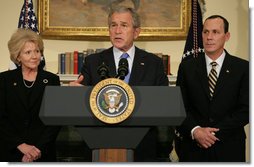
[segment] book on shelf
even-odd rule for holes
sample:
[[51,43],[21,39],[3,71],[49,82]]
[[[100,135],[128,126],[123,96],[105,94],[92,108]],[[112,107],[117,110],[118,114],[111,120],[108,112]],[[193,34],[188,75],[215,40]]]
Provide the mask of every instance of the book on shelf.
[[71,69],[71,52],[65,52],[65,74],[71,74],[70,67]]
[[161,58],[163,62],[164,70],[165,74],[170,75],[171,75],[170,70],[170,55],[165,54],[161,53],[153,53],[156,55]]
[[167,60],[168,64],[168,68],[167,75],[172,75],[171,72],[171,67],[170,62],[171,64],[170,59],[170,55],[168,55],[168,62]]
[[[72,52],[69,51],[67,52],[60,53],[58,59],[58,73],[61,74],[80,74],[82,67],[85,61],[86,56],[90,55],[91,54],[98,53],[106,49],[104,48],[99,48],[95,49],[87,49],[82,51],[78,51],[76,50]],[[162,59],[165,73],[168,75],[171,75],[170,70],[170,56],[162,53],[153,53]]]
[[81,73],[81,71],[84,61],[84,57],[85,53],[83,52],[78,52],[78,73],[77,74]]
[[162,59],[163,59],[164,70],[167,75],[172,75],[170,71],[170,55],[163,55]]
[[[84,62],[87,55],[95,53],[95,50],[93,49],[86,49],[88,50],[80,51],[76,51],[76,50],[72,52],[69,51],[61,53],[58,54],[58,73],[61,74],[78,74],[80,73]],[[101,49],[99,49],[96,51],[101,51]]]
[[95,53],[99,53],[103,51],[104,50],[106,49],[104,48],[97,48],[95,51]]
[[[58,54],[58,72],[61,81],[66,82],[72,81],[77,79],[78,75],[81,73],[81,70],[85,61],[86,56],[90,55],[91,54],[100,52],[104,50],[104,48],[99,48],[97,49],[88,49],[81,51],[76,51],[76,50],[72,52],[63,52]],[[168,77],[170,83],[173,85],[175,84],[176,76],[173,76],[170,71],[170,55],[168,55],[161,53],[153,53],[162,59],[164,70]]]
[[164,68],[164,72],[168,75],[168,55],[163,54],[162,57],[163,64]]
[[61,74],[65,74],[65,53],[59,53],[58,56],[58,73]]
[[74,51],[73,54],[73,74],[78,74],[78,51]]

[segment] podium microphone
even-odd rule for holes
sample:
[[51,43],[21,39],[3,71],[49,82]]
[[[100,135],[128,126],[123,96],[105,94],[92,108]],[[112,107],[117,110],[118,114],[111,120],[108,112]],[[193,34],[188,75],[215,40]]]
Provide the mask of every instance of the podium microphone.
[[105,78],[109,78],[109,69],[107,65],[103,62],[102,63],[99,67],[98,66],[97,72],[101,79],[102,80],[107,79]]
[[127,75],[129,71],[128,70],[128,62],[126,58],[121,58],[119,62],[118,69],[118,73],[117,77],[119,77],[119,79],[124,80],[125,76]]

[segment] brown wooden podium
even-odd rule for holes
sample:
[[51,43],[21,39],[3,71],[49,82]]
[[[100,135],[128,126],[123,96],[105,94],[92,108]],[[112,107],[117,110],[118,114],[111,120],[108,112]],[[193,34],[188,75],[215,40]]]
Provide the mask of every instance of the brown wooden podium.
[[[127,155],[130,154],[127,149],[101,149],[97,150],[99,151],[99,158],[98,158],[100,162],[128,162],[128,160]],[[94,158],[97,155],[93,155]],[[95,151],[97,151],[96,149]]]
[[133,161],[134,150],[148,131],[151,126],[175,126],[181,124],[185,117],[185,112],[179,87],[153,86],[136,86],[132,87],[136,98],[136,102],[134,110],[131,116],[121,123],[110,125],[100,121],[92,114],[89,104],[89,99],[91,91],[93,87],[72,87],[50,86],[46,86],[40,112],[40,117],[45,124],[52,125],[74,125],[87,144],[93,151],[93,161],[98,162],[120,162]]

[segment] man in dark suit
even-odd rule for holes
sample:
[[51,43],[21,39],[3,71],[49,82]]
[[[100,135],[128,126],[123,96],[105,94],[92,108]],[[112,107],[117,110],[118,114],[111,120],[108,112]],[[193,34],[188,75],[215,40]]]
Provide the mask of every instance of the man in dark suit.
[[184,61],[180,64],[177,79],[177,85],[181,87],[182,94],[187,115],[181,126],[177,128],[178,134],[177,147],[177,151],[180,161],[189,162],[193,161],[198,162],[230,162],[234,161],[241,162],[245,162],[245,141],[246,137],[244,129],[244,126],[249,123],[249,62],[231,55],[224,49],[225,42],[229,40],[230,34],[228,31],[229,25],[228,21],[223,17],[218,15],[214,15],[209,17],[205,20],[202,33],[203,43],[205,53],[201,54],[196,58]]
[[[112,9],[109,15],[108,20],[110,39],[113,46],[110,48],[99,53],[90,55],[86,57],[82,71],[82,74],[77,81],[70,83],[71,86],[79,85],[80,82],[84,85],[95,85],[101,81],[101,76],[97,73],[97,69],[103,62],[107,65],[109,69],[109,77],[115,77],[117,73],[118,66],[121,56],[125,53],[129,54],[127,59],[129,66],[129,70],[130,76],[129,81],[129,85],[142,86],[168,86],[169,82],[167,77],[163,69],[163,63],[161,59],[155,55],[135,47],[133,41],[139,36],[140,30],[140,20],[138,15],[133,9],[124,7],[119,7]],[[156,156],[157,129],[153,127],[150,130],[139,145],[134,154],[134,161],[157,161]],[[171,142],[169,142],[168,151],[168,155],[170,152]]]

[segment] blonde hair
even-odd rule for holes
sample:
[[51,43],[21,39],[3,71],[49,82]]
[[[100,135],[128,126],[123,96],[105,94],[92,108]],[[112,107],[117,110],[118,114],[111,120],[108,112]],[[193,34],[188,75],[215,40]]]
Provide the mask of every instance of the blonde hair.
[[40,51],[42,56],[43,56],[44,46],[42,38],[35,32],[29,29],[25,29],[19,28],[16,32],[15,31],[8,42],[8,47],[10,55],[10,59],[16,64],[20,64],[20,63],[17,58],[19,58],[18,57],[26,42],[32,42],[38,45]]

